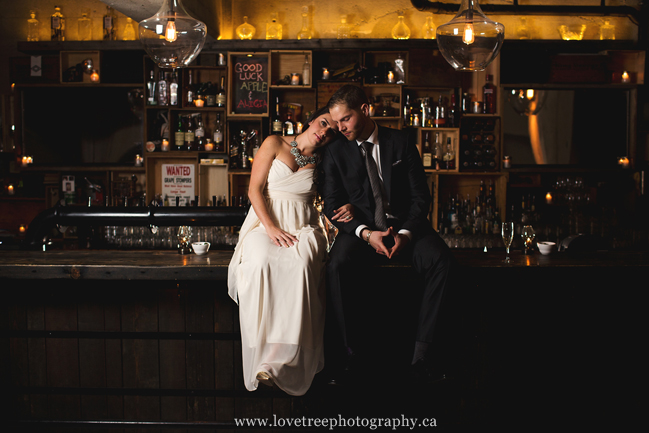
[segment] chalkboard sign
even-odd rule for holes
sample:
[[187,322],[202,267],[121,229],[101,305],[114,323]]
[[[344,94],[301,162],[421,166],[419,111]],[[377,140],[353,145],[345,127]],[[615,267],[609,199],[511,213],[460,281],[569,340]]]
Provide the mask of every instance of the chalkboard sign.
[[268,115],[268,108],[270,75],[269,60],[268,54],[230,53],[229,65],[230,65],[230,110],[231,115]]

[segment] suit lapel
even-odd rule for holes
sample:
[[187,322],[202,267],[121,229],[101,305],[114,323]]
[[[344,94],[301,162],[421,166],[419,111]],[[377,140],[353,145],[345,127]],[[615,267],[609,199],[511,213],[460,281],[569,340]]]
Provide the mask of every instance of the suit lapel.
[[378,134],[380,150],[381,168],[383,183],[388,202],[391,200],[391,180],[392,172],[393,150],[393,144],[384,128],[379,127]]

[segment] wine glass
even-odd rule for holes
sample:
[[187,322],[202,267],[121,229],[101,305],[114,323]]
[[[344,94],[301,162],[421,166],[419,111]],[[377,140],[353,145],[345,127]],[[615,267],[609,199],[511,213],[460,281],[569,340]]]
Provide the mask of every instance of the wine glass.
[[510,264],[511,262],[509,255],[510,249],[514,234],[514,222],[509,222],[503,222],[502,224],[501,231],[503,240],[506,250],[506,257],[504,263]]

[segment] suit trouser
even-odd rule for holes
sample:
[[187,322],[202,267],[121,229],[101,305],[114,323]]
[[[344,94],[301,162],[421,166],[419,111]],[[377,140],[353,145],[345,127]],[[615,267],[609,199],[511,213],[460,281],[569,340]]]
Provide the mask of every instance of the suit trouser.
[[[450,288],[456,269],[456,262],[448,246],[432,228],[409,242],[396,258],[389,259],[379,254],[364,241],[354,235],[339,232],[330,253],[326,269],[326,278],[328,302],[328,318],[334,322],[327,325],[336,327],[339,341],[345,348],[350,346],[345,310],[345,296],[358,288],[354,286],[352,275],[372,271],[367,265],[378,264],[387,264],[395,260],[411,264],[424,281],[423,293],[418,316],[416,340],[429,343],[433,341],[433,337],[443,298]],[[401,287],[396,289],[393,296],[400,296]]]

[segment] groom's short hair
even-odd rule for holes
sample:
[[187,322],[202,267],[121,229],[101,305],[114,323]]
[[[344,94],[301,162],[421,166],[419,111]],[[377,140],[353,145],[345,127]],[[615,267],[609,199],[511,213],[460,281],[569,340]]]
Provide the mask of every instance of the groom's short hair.
[[328,102],[328,106],[331,110],[335,105],[344,104],[351,109],[359,109],[364,104],[369,104],[368,98],[364,91],[358,86],[348,84],[343,86],[334,93]]

